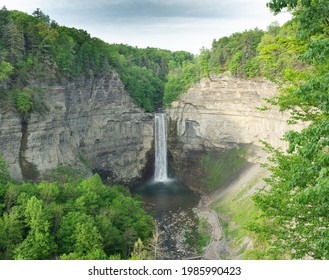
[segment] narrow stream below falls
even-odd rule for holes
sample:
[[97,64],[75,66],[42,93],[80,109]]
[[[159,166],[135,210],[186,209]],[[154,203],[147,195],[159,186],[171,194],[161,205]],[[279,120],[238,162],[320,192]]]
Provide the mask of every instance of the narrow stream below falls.
[[174,180],[169,180],[165,182],[158,182],[142,183],[131,188],[132,194],[141,196],[143,200],[145,209],[158,223],[165,252],[164,259],[181,259],[195,254],[195,247],[193,241],[194,234],[198,224],[197,216],[194,210],[197,206],[200,199],[199,194],[180,183]]

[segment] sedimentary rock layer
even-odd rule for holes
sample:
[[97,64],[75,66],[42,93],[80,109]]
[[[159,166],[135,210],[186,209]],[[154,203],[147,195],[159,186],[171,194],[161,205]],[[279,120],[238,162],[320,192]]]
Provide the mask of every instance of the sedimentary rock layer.
[[168,112],[171,122],[175,127],[175,136],[184,144],[184,148],[198,150],[206,148],[228,148],[238,144],[252,144],[257,146],[261,146],[260,140],[268,142],[277,147],[285,147],[285,143],[280,139],[287,130],[299,128],[290,126],[286,122],[289,117],[289,113],[285,112],[279,112],[275,107],[267,111],[260,111],[256,109],[268,105],[263,99],[271,97],[277,94],[276,86],[271,82],[264,80],[260,80],[256,81],[239,79],[230,77],[219,77],[215,79],[205,79],[188,90],[179,100],[174,102]]
[[43,115],[36,113],[31,115],[24,130],[19,114],[15,112],[0,112],[0,152],[8,162],[11,176],[21,180],[28,175],[30,170],[24,171],[24,165],[32,165],[41,176],[54,169],[60,164],[69,165],[96,171],[107,177],[110,182],[129,182],[140,178],[146,163],[146,154],[151,148],[153,140],[153,115],[146,113],[138,106],[132,100],[125,91],[122,83],[116,71],[93,79],[81,78],[64,85],[56,85],[43,87],[46,96],[45,100],[49,111]]

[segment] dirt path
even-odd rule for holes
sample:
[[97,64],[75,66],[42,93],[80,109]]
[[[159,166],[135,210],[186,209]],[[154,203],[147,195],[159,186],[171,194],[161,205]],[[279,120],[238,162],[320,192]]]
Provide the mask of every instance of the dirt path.
[[200,206],[198,210],[198,214],[200,218],[206,219],[212,228],[211,240],[202,256],[202,259],[211,260],[215,260],[219,259],[223,254],[227,254],[225,243],[222,239],[223,239],[222,227],[219,222],[218,217],[215,211],[211,210],[209,207],[209,202],[207,197],[203,197],[200,203]]
[[[209,196],[204,195],[200,201],[198,208],[198,214],[200,218],[205,218],[212,227],[212,233],[211,240],[204,253],[202,259],[214,260],[217,259],[224,259],[232,254],[231,253],[228,247],[228,242],[225,237],[223,233],[223,229],[219,221],[217,213],[213,210],[210,209],[210,204],[213,202],[226,195],[234,194],[235,193],[242,189],[256,178],[260,178],[265,176],[266,172],[259,165],[254,165],[249,168],[240,176],[224,189],[218,191],[214,193]],[[263,180],[258,180],[256,184],[244,195],[250,196],[256,190],[264,185]]]

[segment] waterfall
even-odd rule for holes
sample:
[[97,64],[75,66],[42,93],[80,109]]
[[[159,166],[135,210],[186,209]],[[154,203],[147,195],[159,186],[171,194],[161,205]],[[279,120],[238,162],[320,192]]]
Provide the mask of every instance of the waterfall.
[[166,124],[166,118],[165,113],[155,113],[155,163],[154,180],[157,182],[162,182],[168,180],[167,173],[167,147]]

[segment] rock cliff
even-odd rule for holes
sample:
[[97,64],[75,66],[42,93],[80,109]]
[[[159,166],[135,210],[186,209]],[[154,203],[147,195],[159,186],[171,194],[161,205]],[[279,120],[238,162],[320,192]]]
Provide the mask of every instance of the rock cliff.
[[[153,114],[146,113],[134,103],[127,93],[117,73],[113,72],[94,79],[81,78],[64,85],[43,86],[49,111],[44,115],[32,114],[27,122],[22,121],[17,112],[0,110],[0,152],[5,158],[10,167],[10,175],[17,180],[41,178],[60,164],[74,166],[99,173],[111,183],[127,183],[141,178],[149,158],[152,162],[153,128]],[[224,170],[223,165],[230,169],[238,165],[243,169],[249,162],[258,163],[264,160],[260,140],[266,141],[277,147],[285,147],[285,143],[280,140],[286,130],[300,128],[287,126],[288,114],[274,109],[264,112],[256,109],[267,104],[262,100],[277,94],[275,85],[265,80],[253,81],[227,77],[218,77],[214,79],[204,79],[192,87],[167,110],[169,125],[168,129],[169,133],[168,142],[171,172],[187,184],[200,188],[211,177],[216,178],[220,177],[216,170]],[[245,147],[233,155],[225,152],[238,147]],[[208,184],[219,184],[215,179]],[[241,157],[246,158],[247,162],[240,162]],[[235,176],[237,170],[233,170],[231,175]],[[224,161],[231,161],[231,165]]]
[[147,161],[147,152],[151,149],[153,140],[153,115],[145,113],[142,109],[135,104],[125,91],[122,83],[117,73],[113,72],[94,79],[81,78],[64,85],[58,85],[43,87],[46,94],[46,103],[50,111],[44,115],[32,114],[27,122],[22,122],[16,112],[0,112],[0,152],[6,159],[10,167],[10,173],[12,177],[19,180],[42,176],[48,173],[60,164],[75,166],[98,172],[113,183],[126,183],[140,178]]
[[[175,102],[167,112],[169,116],[169,148],[172,158],[173,172],[182,180],[197,187],[206,183],[200,179],[207,171],[210,165],[220,164],[215,159],[225,158],[231,160],[237,160],[222,152],[235,147],[246,147],[235,154],[236,159],[241,156],[246,158],[247,162],[241,165],[241,169],[248,163],[258,163],[264,160],[264,154],[260,140],[264,140],[277,147],[285,148],[286,143],[280,140],[284,133],[291,129],[300,129],[296,126],[292,127],[286,123],[290,113],[280,112],[274,108],[264,112],[256,109],[267,104],[263,99],[271,97],[277,94],[276,86],[271,82],[264,80],[255,81],[221,76],[213,79],[203,79],[197,84],[192,87]],[[204,155],[209,155],[206,161]],[[232,168],[237,164],[233,163]],[[220,163],[225,166],[225,162]]]

